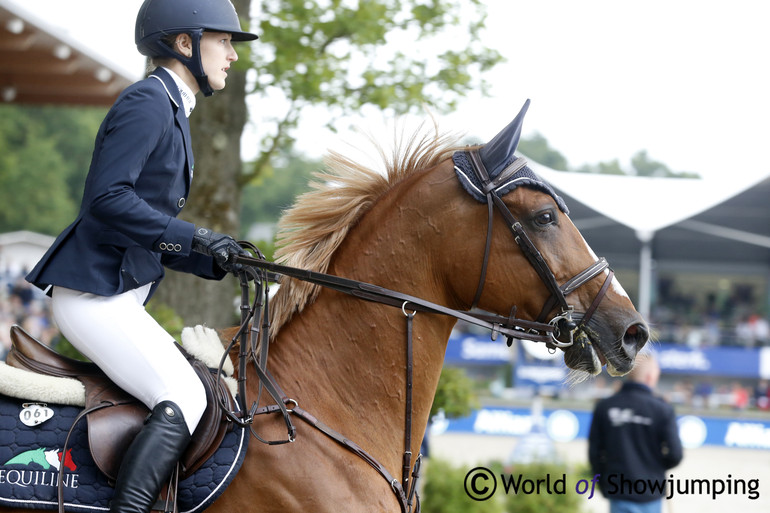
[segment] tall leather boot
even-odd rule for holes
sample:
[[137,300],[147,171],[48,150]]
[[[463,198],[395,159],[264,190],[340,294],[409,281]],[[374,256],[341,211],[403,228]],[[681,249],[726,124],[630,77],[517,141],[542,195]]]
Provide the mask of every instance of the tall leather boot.
[[147,421],[126,452],[117,477],[115,490],[110,509],[110,513],[148,513],[156,501],[163,485],[169,478],[174,468],[190,441],[191,437],[182,413],[178,406],[173,401],[163,401],[154,407]]

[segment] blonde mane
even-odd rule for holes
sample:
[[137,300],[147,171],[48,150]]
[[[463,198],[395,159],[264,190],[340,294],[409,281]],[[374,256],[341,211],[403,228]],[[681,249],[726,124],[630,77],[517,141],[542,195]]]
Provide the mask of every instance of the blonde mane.
[[[432,131],[425,131],[422,125],[405,143],[397,138],[389,159],[382,147],[370,138],[373,146],[383,160],[386,173],[382,174],[333,151],[325,157],[325,170],[314,173],[310,191],[296,198],[294,205],[282,215],[278,225],[276,261],[293,267],[325,273],[334,253],[354,225],[389,190],[411,174],[431,168],[452,155],[459,147],[459,136],[439,133],[435,122]],[[283,277],[280,288],[271,302],[271,336],[275,335],[293,316],[315,300],[320,290],[318,285]]]

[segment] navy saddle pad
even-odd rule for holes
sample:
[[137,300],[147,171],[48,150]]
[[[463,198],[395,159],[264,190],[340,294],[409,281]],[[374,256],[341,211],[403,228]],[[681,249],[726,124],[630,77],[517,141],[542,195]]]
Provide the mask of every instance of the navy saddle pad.
[[[88,448],[86,419],[79,420],[70,439],[65,455],[62,451],[68,431],[82,409],[76,407],[47,404],[54,416],[38,425],[30,427],[21,421],[26,401],[0,396],[0,506],[40,509],[58,509],[57,489],[59,472],[63,472],[65,511],[82,512],[108,511],[113,490],[92,459]],[[231,482],[242,465],[247,449],[249,431],[235,426],[224,438],[220,448],[191,476],[178,484],[178,509],[180,513],[190,513],[202,511],[216,500]]]

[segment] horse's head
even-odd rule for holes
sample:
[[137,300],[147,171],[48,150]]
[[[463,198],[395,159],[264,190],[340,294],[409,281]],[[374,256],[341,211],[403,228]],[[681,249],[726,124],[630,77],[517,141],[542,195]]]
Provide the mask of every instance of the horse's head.
[[514,121],[488,144],[479,149],[456,153],[454,157],[455,171],[465,191],[488,208],[475,208],[477,217],[488,217],[492,231],[487,230],[487,239],[478,258],[482,268],[472,305],[507,316],[512,306],[510,293],[518,286],[516,317],[533,319],[540,326],[549,326],[545,331],[551,339],[544,343],[564,350],[566,364],[573,369],[597,375],[605,363],[610,375],[623,375],[632,369],[636,355],[649,338],[648,328],[606,262],[596,256],[569,218],[567,207],[559,196],[527,167],[525,159],[514,156],[527,103]]

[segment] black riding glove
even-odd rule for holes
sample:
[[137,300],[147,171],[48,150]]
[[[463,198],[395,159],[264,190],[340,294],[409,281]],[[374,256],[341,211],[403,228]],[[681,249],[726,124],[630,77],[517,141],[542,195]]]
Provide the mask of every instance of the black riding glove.
[[213,257],[218,266],[227,272],[239,274],[243,268],[242,264],[237,263],[233,260],[237,256],[250,256],[250,254],[237,243],[231,236],[215,232],[206,228],[196,226],[193,237],[191,249],[196,252],[211,256]]

